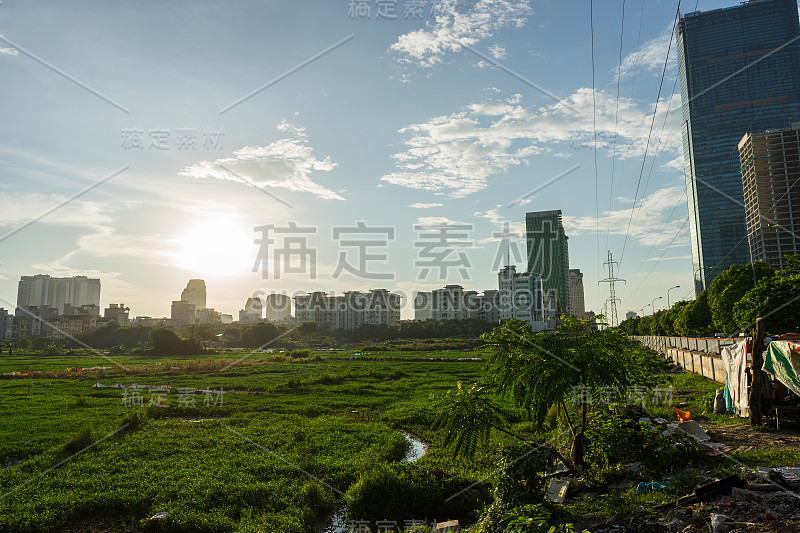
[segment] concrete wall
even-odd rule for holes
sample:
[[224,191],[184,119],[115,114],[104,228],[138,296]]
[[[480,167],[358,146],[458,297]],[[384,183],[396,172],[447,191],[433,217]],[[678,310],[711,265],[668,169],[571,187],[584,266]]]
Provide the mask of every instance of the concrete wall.
[[696,338],[652,336],[635,336],[634,338],[655,351],[673,359],[676,363],[681,365],[686,371],[698,374],[719,383],[725,383],[726,375],[721,356],[719,354],[724,346],[734,343],[741,339],[723,338]]

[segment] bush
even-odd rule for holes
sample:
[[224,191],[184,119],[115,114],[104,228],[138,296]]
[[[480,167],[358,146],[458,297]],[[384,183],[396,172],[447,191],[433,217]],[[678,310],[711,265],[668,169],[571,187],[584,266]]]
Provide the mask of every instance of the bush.
[[365,472],[347,491],[349,515],[366,520],[390,519],[399,521],[413,519],[422,519],[431,520],[445,516],[459,519],[462,524],[469,521],[469,517],[489,498],[486,490],[478,487],[465,491],[461,497],[449,499],[470,485],[468,481],[453,477],[439,470],[428,470],[409,463],[381,463]]
[[635,421],[605,410],[588,414],[591,421],[587,432],[586,457],[587,462],[597,468],[593,473],[598,476],[613,469],[614,466],[622,463],[641,462],[645,471],[652,475],[663,475],[683,468],[699,459],[700,453],[695,440],[689,436],[680,434],[662,435],[659,427],[650,427],[647,423]]

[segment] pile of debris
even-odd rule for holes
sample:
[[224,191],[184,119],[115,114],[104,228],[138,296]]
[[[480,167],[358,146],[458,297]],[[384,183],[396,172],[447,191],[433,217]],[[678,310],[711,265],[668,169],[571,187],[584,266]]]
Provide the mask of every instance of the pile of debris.
[[760,531],[800,533],[800,467],[784,467],[771,469],[760,467],[754,472],[746,470],[740,475],[734,475],[697,488],[692,494],[680,498],[677,502],[664,505],[648,513],[588,528],[592,533],[607,533],[622,531],[701,533],[699,532],[727,533]]

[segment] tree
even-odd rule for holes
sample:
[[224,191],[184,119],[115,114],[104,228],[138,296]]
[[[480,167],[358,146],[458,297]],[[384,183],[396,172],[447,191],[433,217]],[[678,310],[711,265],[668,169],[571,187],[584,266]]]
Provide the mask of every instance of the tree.
[[708,304],[708,291],[702,291],[696,300],[688,302],[682,307],[675,320],[675,329],[677,334],[681,336],[700,336],[708,333],[711,328],[712,322],[712,318],[711,311]]
[[774,277],[761,279],[757,285],[746,293],[733,307],[733,315],[738,328],[742,330],[750,329],[758,317],[764,317],[766,330],[771,334],[778,334],[800,331],[800,278],[796,276],[772,276]]
[[171,329],[161,327],[153,329],[150,333],[150,341],[156,353],[169,354],[176,354],[180,352],[182,347],[182,343],[180,337]]
[[239,344],[244,347],[251,348],[260,348],[272,341],[280,335],[280,331],[276,325],[268,322],[259,322],[245,328],[240,337]]
[[756,261],[746,266],[733,265],[712,281],[707,290],[708,303],[711,311],[713,328],[718,332],[732,334],[738,329],[733,316],[733,307],[754,285],[754,277],[757,285],[759,280],[775,276],[775,271],[766,261]]
[[492,377],[487,383],[475,384],[470,390],[461,387],[445,396],[439,406],[443,410],[436,424],[448,428],[447,441],[461,454],[471,456],[480,442],[486,442],[491,431],[496,429],[512,435],[504,426],[502,412],[490,394],[511,399],[516,406],[522,408],[540,428],[549,410],[555,405],[566,419],[573,433],[572,450],[567,463],[576,474],[582,472],[588,407],[584,401],[580,407],[580,421],[576,429],[570,421],[567,403],[576,390],[597,393],[610,387],[622,394],[631,385],[652,385],[663,361],[615,328],[590,330],[589,321],[563,316],[556,332],[531,334],[527,323],[510,320],[482,337],[494,345],[496,350],[487,363],[485,375]]
[[317,335],[319,331],[319,324],[315,322],[302,322],[296,329],[295,333],[297,337],[305,340],[311,339]]
[[213,324],[199,324],[197,327],[195,332],[200,341],[204,342],[204,345],[215,338],[218,332],[218,328]]

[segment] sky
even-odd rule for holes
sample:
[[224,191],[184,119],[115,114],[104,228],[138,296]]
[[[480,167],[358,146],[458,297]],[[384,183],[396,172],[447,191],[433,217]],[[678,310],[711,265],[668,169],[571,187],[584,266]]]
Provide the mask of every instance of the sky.
[[[0,284],[0,307],[13,308],[20,275],[95,276],[102,281],[101,304],[125,303],[133,316],[166,316],[191,277],[206,280],[209,307],[235,315],[249,296],[274,292],[341,291],[385,288],[409,295],[455,282],[471,290],[497,289],[497,270],[508,261],[525,271],[524,213],[560,209],[569,240],[570,266],[584,272],[586,309],[602,313],[608,294],[606,259],[613,253],[620,312],[665,308],[668,288],[671,302],[694,297],[680,134],[680,100],[674,42],[669,43],[678,3],[659,0],[564,1],[490,0],[439,2],[409,0],[214,2],[72,2],[3,0],[0,4]],[[734,3],[698,0],[682,5],[681,12],[713,9]],[[413,318],[409,297],[402,318]]]

